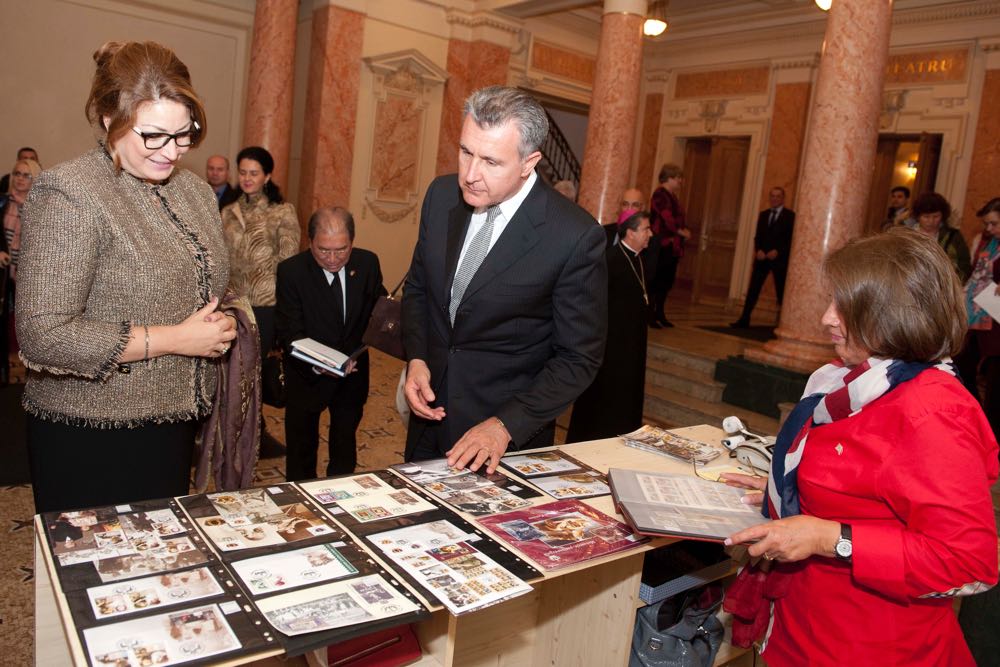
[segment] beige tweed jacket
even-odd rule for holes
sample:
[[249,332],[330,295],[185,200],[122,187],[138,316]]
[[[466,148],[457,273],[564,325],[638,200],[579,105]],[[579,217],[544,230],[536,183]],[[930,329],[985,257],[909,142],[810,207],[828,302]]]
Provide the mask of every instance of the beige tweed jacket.
[[118,361],[132,333],[143,337],[142,325],[174,325],[183,320],[214,296],[222,297],[229,278],[228,259],[215,198],[208,184],[187,170],[177,170],[166,183],[153,185],[116,170],[104,148],[98,148],[39,175],[26,202],[16,304],[16,326],[23,359],[30,371],[24,394],[24,409],[39,418],[76,425],[116,428],[199,418],[210,412],[216,384],[218,361],[173,355],[123,365]]

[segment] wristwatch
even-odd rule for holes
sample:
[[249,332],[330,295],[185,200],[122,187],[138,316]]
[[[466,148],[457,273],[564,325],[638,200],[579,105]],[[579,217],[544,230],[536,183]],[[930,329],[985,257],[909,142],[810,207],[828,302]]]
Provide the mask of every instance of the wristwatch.
[[834,547],[835,555],[837,559],[849,562],[852,560],[852,533],[850,524],[841,524],[840,535]]

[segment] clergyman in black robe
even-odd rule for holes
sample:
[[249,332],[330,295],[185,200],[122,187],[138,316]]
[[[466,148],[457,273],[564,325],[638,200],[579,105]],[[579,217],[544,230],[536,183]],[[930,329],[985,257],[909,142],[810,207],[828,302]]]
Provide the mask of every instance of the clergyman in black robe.
[[593,440],[617,436],[634,430],[642,425],[645,377],[647,336],[647,293],[641,253],[646,247],[651,236],[648,213],[639,211],[625,220],[619,227],[617,240],[606,249],[608,272],[608,332],[603,362],[594,381],[575,402],[566,439],[567,443]]

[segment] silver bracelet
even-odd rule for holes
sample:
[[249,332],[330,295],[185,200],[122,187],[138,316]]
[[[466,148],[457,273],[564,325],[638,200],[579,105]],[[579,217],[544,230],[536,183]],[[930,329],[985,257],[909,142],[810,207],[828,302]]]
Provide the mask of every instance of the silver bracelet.
[[145,350],[143,362],[148,362],[149,358],[149,351],[150,341],[149,330],[148,325],[143,325],[145,334]]

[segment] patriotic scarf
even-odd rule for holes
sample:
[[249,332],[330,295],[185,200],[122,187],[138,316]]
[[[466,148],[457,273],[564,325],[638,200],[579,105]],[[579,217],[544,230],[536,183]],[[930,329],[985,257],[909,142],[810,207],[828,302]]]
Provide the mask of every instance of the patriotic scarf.
[[950,357],[936,363],[908,362],[892,359],[880,359],[872,357],[857,366],[849,367],[838,361],[823,366],[810,376],[801,400],[789,415],[777,437],[768,484],[768,501],[761,510],[765,517],[782,518],[800,513],[797,472],[811,429],[857,414],[868,404],[929,368],[936,368],[954,376],[958,375]]

